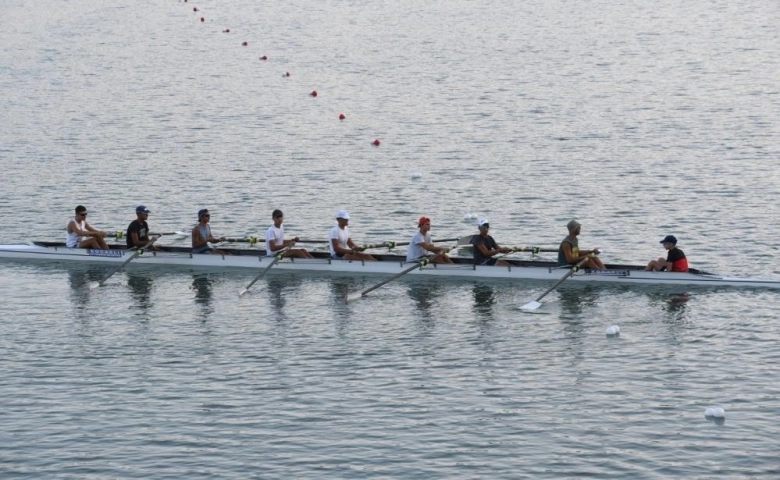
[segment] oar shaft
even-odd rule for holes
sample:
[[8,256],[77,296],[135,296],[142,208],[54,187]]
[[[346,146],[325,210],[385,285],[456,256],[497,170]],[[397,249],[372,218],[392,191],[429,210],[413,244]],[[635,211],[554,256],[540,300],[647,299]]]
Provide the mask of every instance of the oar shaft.
[[571,268],[571,270],[564,275],[560,280],[546,291],[539,297],[535,300],[539,303],[542,299],[556,288],[568,278],[579,270],[593,255],[591,254]]
[[106,275],[97,282],[97,286],[101,286],[105,281],[116,273],[121,270],[131,261],[139,256],[156,241],[160,237],[155,237],[145,245],[137,250],[135,253],[128,258]]
[[387,279],[361,292],[361,296],[364,296],[382,286],[406,274],[427,264],[428,260],[426,259],[420,262],[416,262],[413,266],[409,267]]
[[282,259],[290,247],[286,247],[276,254],[275,258],[271,262],[271,263],[255,276],[252,280],[244,289],[239,292],[239,296],[241,296],[247,292],[256,282],[263,278],[268,271]]
[[[225,242],[240,243],[249,243],[253,244],[258,243],[265,243],[265,239],[260,237],[228,237]],[[320,243],[325,244],[330,242],[327,240],[319,240],[301,239],[296,243],[304,243],[315,244]]]

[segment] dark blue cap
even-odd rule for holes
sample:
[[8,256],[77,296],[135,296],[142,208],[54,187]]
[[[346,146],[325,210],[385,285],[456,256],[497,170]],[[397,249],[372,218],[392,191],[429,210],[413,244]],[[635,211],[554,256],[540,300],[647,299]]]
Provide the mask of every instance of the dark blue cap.
[[204,208],[204,209],[199,210],[198,215],[198,219],[200,219],[204,215],[209,213],[209,210]]
[[676,237],[672,235],[667,235],[664,239],[659,242],[663,244],[665,243],[669,243],[674,244],[676,245],[677,241]]
[[140,205],[136,207],[136,213],[140,213],[149,214],[150,212],[147,207],[143,206],[144,205]]

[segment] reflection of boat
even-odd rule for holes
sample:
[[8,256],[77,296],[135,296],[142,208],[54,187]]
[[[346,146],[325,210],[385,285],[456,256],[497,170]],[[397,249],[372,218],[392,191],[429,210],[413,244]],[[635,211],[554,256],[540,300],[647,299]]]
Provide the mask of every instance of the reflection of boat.
[[[621,284],[642,284],[684,286],[745,287],[780,289],[780,280],[759,279],[722,276],[694,270],[688,273],[646,272],[643,266],[631,265],[607,265],[608,269],[603,271],[583,270],[574,274],[568,281]],[[455,263],[442,265],[430,264],[423,268],[411,271],[409,275],[436,276],[462,278],[481,278],[556,281],[565,273],[552,262],[546,261],[505,259],[511,266],[474,266],[469,258],[456,258]],[[210,269],[244,268],[256,271],[265,267],[274,259],[257,250],[220,248],[231,255],[190,254],[190,248],[178,247],[160,247],[160,251],[144,253],[129,264],[171,266]],[[37,242],[29,244],[0,245],[0,259],[31,260],[54,262],[86,262],[110,264],[119,264],[136,251],[128,251],[117,245],[108,250],[65,248],[63,243],[47,242]],[[365,274],[394,275],[410,267],[404,256],[385,254],[374,255],[381,261],[373,262],[331,260],[326,253],[315,253],[316,259],[283,259],[272,270],[345,274]]]

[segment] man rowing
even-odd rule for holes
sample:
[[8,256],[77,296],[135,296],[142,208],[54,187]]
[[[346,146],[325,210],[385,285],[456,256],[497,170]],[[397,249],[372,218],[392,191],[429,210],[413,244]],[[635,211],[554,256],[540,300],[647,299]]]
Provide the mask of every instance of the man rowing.
[[209,223],[210,221],[210,213],[208,209],[201,209],[198,213],[198,224],[192,230],[192,254],[216,254],[225,255],[228,253],[223,251],[214,249],[208,243],[225,242],[227,237],[214,238],[212,235]]
[[[149,228],[146,220],[150,212],[148,208],[142,205],[136,206],[136,220],[132,221],[129,225],[126,232],[126,243],[128,248],[140,248],[144,247],[152,240],[149,236]],[[151,247],[156,249],[154,246]]]
[[667,235],[664,239],[659,241],[668,252],[665,260],[662,256],[649,262],[645,270],[650,271],[687,272],[689,270],[687,258],[682,250],[677,247],[677,240],[675,236],[671,235]]
[[360,247],[355,244],[350,237],[348,224],[350,217],[347,211],[341,210],[336,213],[337,225],[330,230],[329,237],[329,248],[330,254],[333,259],[374,261],[376,260],[372,255],[363,253],[366,247]]
[[590,269],[602,270],[606,268],[598,257],[587,258],[592,254],[597,254],[601,252],[597,249],[582,251],[579,249],[577,236],[581,233],[581,224],[576,220],[571,220],[567,225],[569,235],[563,239],[559,247],[558,256],[558,266],[577,265],[581,260],[589,259],[583,264],[583,268]]
[[88,213],[86,207],[79,205],[75,208],[75,217],[68,222],[66,229],[66,247],[71,248],[109,249],[104,239],[108,233],[93,228],[86,220]]
[[426,258],[431,262],[439,264],[450,263],[455,263],[446,254],[449,249],[444,247],[436,247],[433,243],[430,236],[431,220],[427,217],[423,216],[418,219],[418,231],[413,237],[409,245],[406,262],[416,262]]
[[493,237],[488,234],[490,226],[487,219],[480,219],[478,223],[479,234],[472,237],[471,243],[473,247],[473,257],[475,265],[496,266],[511,266],[508,262],[496,258],[496,255],[511,253],[511,249],[507,247],[500,247],[496,242]]
[[284,228],[283,224],[284,218],[283,212],[276,208],[272,213],[273,224],[267,229],[265,238],[266,248],[266,252],[268,256],[275,256],[282,250],[286,248],[283,257],[308,258],[315,258],[306,249],[300,248],[296,249],[292,248],[299,239],[297,236],[289,240],[284,240]]

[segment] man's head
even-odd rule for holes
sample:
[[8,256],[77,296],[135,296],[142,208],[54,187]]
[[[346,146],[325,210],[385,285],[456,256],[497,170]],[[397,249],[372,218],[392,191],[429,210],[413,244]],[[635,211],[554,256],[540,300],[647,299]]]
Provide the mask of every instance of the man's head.
[[577,220],[572,220],[568,222],[567,227],[568,231],[570,235],[575,235],[580,233],[581,225]]
[[136,212],[138,219],[143,219],[147,218],[150,211],[148,208],[142,205],[140,205],[136,207]]
[[343,227],[347,225],[349,221],[350,217],[347,211],[345,210],[339,210],[336,214],[336,219],[340,227]]
[[482,235],[487,235],[488,231],[489,231],[490,225],[487,219],[483,218],[478,221],[478,228],[481,236]]

